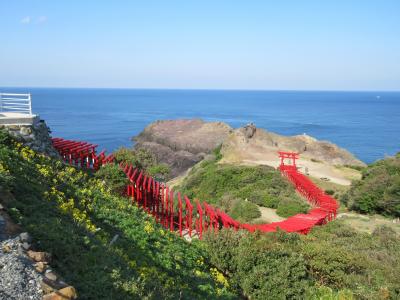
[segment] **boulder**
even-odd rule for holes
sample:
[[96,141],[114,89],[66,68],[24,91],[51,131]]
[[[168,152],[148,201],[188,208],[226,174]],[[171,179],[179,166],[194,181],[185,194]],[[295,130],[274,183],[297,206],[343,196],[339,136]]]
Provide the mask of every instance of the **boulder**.
[[71,286],[67,286],[69,287],[66,287],[57,291],[52,292],[48,294],[43,297],[43,300],[64,300],[77,299],[77,294],[75,288]]
[[28,250],[27,253],[28,257],[37,262],[48,262],[51,260],[51,256],[49,253],[45,252],[38,252],[30,250]]

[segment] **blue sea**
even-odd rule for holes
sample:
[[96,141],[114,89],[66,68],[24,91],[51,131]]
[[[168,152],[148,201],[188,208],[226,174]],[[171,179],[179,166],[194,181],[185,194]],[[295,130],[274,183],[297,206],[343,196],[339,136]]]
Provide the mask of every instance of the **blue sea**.
[[327,140],[347,149],[365,162],[370,163],[387,155],[392,155],[400,151],[400,92],[338,92],[304,91],[247,91],[225,90],[172,90],[118,89],[38,88],[0,88],[0,92],[23,92],[32,94],[33,111],[45,119],[52,131],[54,137],[89,141],[98,144],[100,149],[111,151],[121,146],[133,146],[131,138],[141,132],[148,124],[157,120],[185,118],[199,118],[209,121],[223,121],[236,128],[252,122],[258,127],[284,135],[307,134],[323,140]]

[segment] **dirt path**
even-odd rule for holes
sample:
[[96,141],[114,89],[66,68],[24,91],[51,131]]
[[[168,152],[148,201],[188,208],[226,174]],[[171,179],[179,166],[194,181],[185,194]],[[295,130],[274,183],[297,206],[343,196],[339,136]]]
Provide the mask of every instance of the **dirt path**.
[[[346,186],[350,185],[352,180],[361,178],[358,171],[349,168],[343,167],[339,168],[326,164],[318,162],[313,162],[309,160],[303,159],[299,159],[297,165],[301,173],[314,177],[319,178],[325,178],[329,181],[338,184]],[[243,159],[240,163],[244,165],[267,165],[276,168],[279,166],[279,162],[277,158],[269,160],[261,159],[263,160],[255,159]]]
[[276,209],[269,208],[258,206],[259,209],[261,213],[261,217],[258,218],[253,220],[252,222],[255,223],[267,223],[278,222],[283,220],[286,218],[283,218],[276,214]]

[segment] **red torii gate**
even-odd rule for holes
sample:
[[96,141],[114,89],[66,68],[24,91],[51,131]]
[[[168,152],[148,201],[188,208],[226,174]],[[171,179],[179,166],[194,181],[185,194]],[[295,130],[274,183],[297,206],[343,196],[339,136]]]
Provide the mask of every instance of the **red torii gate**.
[[[286,170],[291,170],[289,169],[297,170],[296,159],[299,159],[299,154],[294,152],[288,152],[280,151],[278,152],[280,160],[280,164],[279,168],[281,171]],[[289,159],[290,164],[285,164],[285,160],[286,160]]]

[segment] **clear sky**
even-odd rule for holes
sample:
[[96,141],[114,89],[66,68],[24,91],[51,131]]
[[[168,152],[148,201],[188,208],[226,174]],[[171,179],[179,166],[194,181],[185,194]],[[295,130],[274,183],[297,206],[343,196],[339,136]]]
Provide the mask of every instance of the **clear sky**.
[[83,87],[172,88],[323,90],[400,90],[400,0],[289,1],[247,0],[208,0],[78,1],[35,1],[5,0],[0,2],[0,86]]

